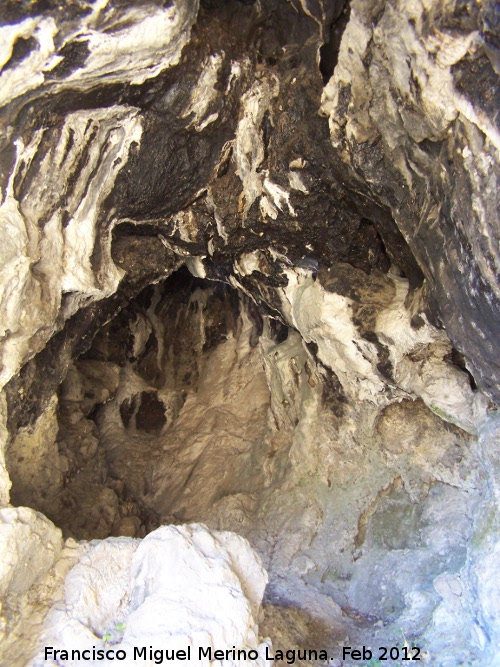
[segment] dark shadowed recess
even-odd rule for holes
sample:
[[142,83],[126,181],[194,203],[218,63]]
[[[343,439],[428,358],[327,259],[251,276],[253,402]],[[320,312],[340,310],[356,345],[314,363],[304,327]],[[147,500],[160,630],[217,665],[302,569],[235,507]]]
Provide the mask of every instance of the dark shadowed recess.
[[[31,395],[23,413],[11,412],[18,426],[32,424],[48,399],[47,387],[55,388],[59,398],[57,412],[58,427],[57,444],[59,454],[67,463],[58,487],[45,494],[41,478],[35,478],[35,493],[18,469],[24,455],[12,439],[6,462],[12,479],[12,499],[15,504],[31,506],[43,512],[69,535],[82,540],[122,533],[123,527],[116,520],[98,528],[92,514],[102,499],[111,495],[127,514],[132,506],[145,534],[158,526],[162,520],[148,505],[116,460],[117,450],[108,448],[104,436],[109,418],[109,401],[115,401],[115,408],[128,438],[137,438],[135,447],[145,446],[144,463],[147,467],[150,455],[166,457],[157,438],[168,435],[168,428],[174,425],[189,393],[195,393],[204,374],[204,361],[216,347],[240,335],[242,324],[241,314],[243,307],[252,324],[248,341],[253,348],[257,345],[264,329],[261,311],[244,294],[223,282],[195,278],[184,266],[166,279],[146,287],[125,302],[109,301],[99,314],[87,309],[86,336],[75,342],[81,317],[70,322],[67,330],[55,336],[44,351],[24,367],[20,377],[25,384],[10,384],[8,388],[9,406],[21,387]],[[277,343],[287,339],[287,328],[274,321],[269,328],[270,335]],[[118,367],[122,370],[121,391],[107,383]],[[124,373],[133,372],[140,386],[123,384]],[[145,323],[145,337],[137,344],[137,322]],[[75,378],[83,389],[79,399],[71,388]],[[73,362],[68,383],[64,383],[65,369],[71,358]],[[144,473],[144,492],[147,496],[147,473]],[[47,363],[52,370],[48,374],[41,371]],[[38,383],[37,377],[44,377],[44,383]]]
[[320,47],[320,58],[319,67],[325,86],[331,77],[337,64],[341,40],[345,28],[348,22],[350,14],[350,3],[346,0],[338,0],[334,3],[334,14],[327,33],[328,40]]
[[5,387],[8,409],[8,427],[11,434],[16,434],[19,428],[33,425],[47,407],[52,396],[65,377],[69,363],[80,355],[90,346],[97,331],[129,302],[131,297],[120,292],[107,299],[93,304],[80,310],[67,321],[63,329],[52,337],[44,349],[23,365],[21,371],[9,381]]
[[117,293],[108,298],[93,303],[81,309],[65,322],[60,323],[60,330],[52,336],[44,349],[23,365],[21,371],[9,381],[5,387],[8,409],[8,427],[11,434],[16,434],[19,428],[33,425],[42,412],[46,409],[51,397],[60,385],[72,360],[77,358],[89,348],[97,332],[149,284],[167,276],[181,264],[178,258],[168,251],[157,238],[153,239],[130,238],[124,237],[114,252],[114,262],[127,272]]
[[59,50],[57,55],[61,56],[62,60],[52,70],[46,77],[52,79],[64,79],[76,70],[84,66],[90,52],[89,51],[87,40],[68,42]]
[[14,67],[23,61],[33,49],[37,48],[38,43],[37,40],[33,37],[26,38],[18,37],[13,46],[11,55],[8,61],[2,66],[2,71],[5,71]]

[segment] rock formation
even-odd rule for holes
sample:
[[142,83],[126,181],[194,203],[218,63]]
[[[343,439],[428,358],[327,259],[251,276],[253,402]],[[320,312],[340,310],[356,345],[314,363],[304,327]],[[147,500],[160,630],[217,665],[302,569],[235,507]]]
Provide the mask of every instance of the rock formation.
[[0,663],[10,666],[74,664],[61,655],[44,655],[44,646],[124,650],[171,640],[171,650],[197,645],[255,650],[259,657],[226,663],[268,665],[267,651],[325,650],[329,658],[296,655],[296,664],[363,664],[343,648],[396,648],[393,665],[418,646],[422,662],[433,665],[500,666],[500,425],[499,134],[500,13],[494,0],[69,0],[4,0],[0,8],[0,359],[0,514],[1,588]]

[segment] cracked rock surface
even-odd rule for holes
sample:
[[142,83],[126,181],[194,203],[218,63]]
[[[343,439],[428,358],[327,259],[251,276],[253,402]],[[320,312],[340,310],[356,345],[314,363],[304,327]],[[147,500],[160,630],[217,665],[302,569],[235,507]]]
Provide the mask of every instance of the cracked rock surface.
[[[153,643],[167,634],[193,646],[200,636],[215,648],[244,644],[265,654],[265,645],[279,649],[326,648],[332,664],[346,664],[341,646],[420,646],[423,661],[441,667],[459,664],[494,667],[499,664],[500,610],[498,579],[500,472],[498,402],[500,398],[499,167],[500,19],[496,2],[435,0],[78,0],[59,3],[4,0],[0,8],[0,519],[1,660],[10,665],[71,664],[39,657],[44,640],[124,647]],[[116,576],[104,592],[98,582],[114,568]],[[180,572],[173,588],[167,572]]]

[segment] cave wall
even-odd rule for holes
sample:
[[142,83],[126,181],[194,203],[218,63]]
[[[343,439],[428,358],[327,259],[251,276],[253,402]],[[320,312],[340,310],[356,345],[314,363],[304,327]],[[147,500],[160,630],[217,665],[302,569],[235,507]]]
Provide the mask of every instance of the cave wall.
[[[444,656],[449,636],[462,638],[453,650],[478,664],[495,664],[498,628],[498,482],[499,314],[498,251],[498,11],[494,2],[266,0],[74,3],[6,2],[0,7],[0,181],[3,267],[0,271],[1,455],[0,501],[35,507],[76,538],[141,537],[165,522],[200,521],[247,536],[270,572],[268,616],[280,625],[272,604],[288,603],[314,621],[328,626],[339,643],[346,633],[362,642],[372,625],[387,642],[403,627],[407,635],[424,638],[431,655]],[[41,577],[62,547],[42,520],[26,544],[59,544],[34,570]],[[8,629],[23,627],[23,610],[7,605]],[[22,536],[33,515],[2,518]],[[30,581],[4,590],[25,594]],[[225,473],[226,460],[234,461],[231,478]]]
[[[4,248],[3,309],[5,358],[2,383],[6,382],[76,313],[114,294],[126,268],[115,255],[126,250],[129,273],[141,240],[144,255],[157,256],[165,272],[162,239],[178,254],[200,257],[208,277],[234,272],[233,262],[244,253],[271,247],[294,262],[307,254],[326,267],[343,260],[367,271],[395,264],[414,288],[424,282],[426,307],[436,323],[442,323],[480,386],[497,398],[495,335],[498,309],[497,260],[497,136],[494,124],[496,91],[494,8],[445,4],[427,12],[420,3],[397,6],[380,4],[344,7],[342,3],[319,3],[315,8],[282,2],[279,22],[273,4],[203,2],[196,22],[198,4],[183,2],[168,8],[127,9],[119,5],[50,15],[50,5],[40,14],[17,3],[4,3],[4,130],[2,208],[9,242]],[[466,74],[477,67],[485,94],[475,106]],[[410,54],[401,72],[392,66],[405,50]],[[265,302],[264,286],[248,286]],[[154,67],[149,64],[154,50],[163,54]],[[335,27],[349,25],[341,42]],[[133,49],[134,58],[123,59],[125,48]],[[326,123],[317,110],[329,117],[331,143]]]
[[494,2],[416,2],[388,3],[378,2],[352,2],[349,24],[344,33],[337,66],[323,93],[322,111],[328,116],[332,141],[353,185],[358,184],[370,198],[388,206],[433,290],[439,306],[440,317],[454,345],[466,355],[468,365],[481,387],[498,400],[498,356],[495,351],[498,323],[498,249],[498,153],[500,149],[498,125],[499,87],[498,39],[494,36],[498,26],[498,9]]

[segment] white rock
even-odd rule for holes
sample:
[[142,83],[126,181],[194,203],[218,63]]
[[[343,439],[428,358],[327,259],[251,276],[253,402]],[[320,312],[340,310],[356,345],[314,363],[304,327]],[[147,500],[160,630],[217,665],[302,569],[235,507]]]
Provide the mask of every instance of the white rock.
[[62,537],[61,532],[54,524],[41,514],[29,508],[20,507],[16,508],[4,508],[0,510],[0,598],[4,598],[8,594],[23,595],[33,583],[53,565],[62,547]]
[[235,157],[237,165],[236,172],[243,184],[243,192],[244,200],[242,208],[246,214],[257,197],[261,196],[263,189],[263,175],[257,171],[264,159],[264,146],[262,125],[265,113],[271,105],[271,100],[277,96],[279,91],[279,83],[275,75],[268,78],[270,79],[256,80],[249,91],[242,98],[242,104],[243,116],[239,122],[236,132],[235,149]]
[[[199,657],[198,648],[221,650],[234,648],[258,651],[260,656],[254,660],[226,660],[225,665],[263,667],[269,663],[262,657],[266,644],[259,644],[257,618],[267,578],[260,561],[245,539],[232,533],[209,531],[205,526],[194,524],[182,526],[162,526],[141,541],[130,538],[112,538],[94,543],[66,577],[63,604],[56,604],[46,618],[37,656],[29,664],[33,667],[56,665],[75,666],[81,664],[78,660],[44,659],[44,651],[47,646],[67,650],[101,648],[124,651],[127,657],[120,664],[135,665],[134,650],[146,647],[148,659],[150,646],[155,651],[190,649],[193,663],[206,666],[220,664],[217,660]],[[154,658],[143,660],[142,665],[157,665]],[[114,664],[110,659],[86,664]],[[185,664],[183,660],[171,660],[172,664]]]
[[444,332],[438,330],[423,319],[422,324],[418,329],[411,326],[411,314],[405,306],[405,301],[409,286],[405,279],[392,276],[396,291],[392,304],[378,315],[375,330],[381,342],[388,346],[396,384],[405,391],[420,397],[433,412],[442,418],[461,427],[468,432],[475,433],[478,420],[484,417],[485,407],[476,400],[466,375],[455,366],[446,362],[444,358],[451,349],[451,345]]
[[[0,334],[4,334],[0,352],[1,367],[0,386],[4,385],[19,369],[23,362],[40,350],[53,332],[54,323],[59,312],[63,292],[75,293],[66,302],[64,316],[69,317],[89,298],[98,299],[114,293],[123,274],[111,260],[111,236],[101,237],[102,263],[98,270],[92,267],[91,258],[98,233],[97,223],[100,206],[111,190],[119,172],[127,162],[131,143],[141,141],[142,127],[137,108],[116,106],[110,108],[78,111],[67,115],[58,140],[42,159],[39,170],[26,189],[20,202],[14,198],[14,180],[24,177],[32,161],[38,158],[42,133],[38,132],[28,146],[17,143],[17,159],[9,179],[6,197],[0,208],[0,229],[5,238],[0,254],[3,266],[0,272]],[[88,145],[88,159],[67,199],[65,210],[68,217],[64,224],[62,211],[58,203],[67,186],[68,174],[79,165],[82,145]],[[39,223],[43,218],[49,218],[44,226]],[[37,273],[32,272],[33,264],[37,264]]]
[[212,55],[205,59],[202,72],[198,81],[191,93],[190,102],[180,118],[186,118],[192,115],[192,119],[188,127],[193,127],[200,132],[208,125],[217,119],[218,114],[207,115],[211,103],[215,101],[218,95],[216,87],[219,70],[222,64],[222,54]]
[[[197,0],[177,0],[169,6],[152,9],[148,6],[129,7],[124,15],[116,15],[101,2],[95,3],[92,12],[70,26],[66,25],[61,31],[52,17],[28,19],[13,26],[5,26],[0,32],[0,63],[4,64],[10,57],[14,44],[19,37],[26,39],[34,36],[38,44],[23,61],[0,73],[0,105],[10,102],[17,97],[42,86],[54,92],[77,86],[81,90],[87,90],[98,84],[126,83],[140,84],[179,62],[182,49],[189,40],[191,27],[196,18],[199,4]],[[62,79],[50,80],[50,73],[64,58],[56,52],[65,45],[78,42],[87,42],[88,55],[83,65]],[[106,30],[99,30],[98,24],[104,19],[107,23]]]
[[296,272],[286,270],[288,284],[283,290],[282,300],[284,311],[287,315],[291,324],[298,330],[306,342],[314,341],[318,346],[320,360],[336,373],[347,395],[360,400],[376,400],[385,385],[374,369],[377,357],[375,346],[364,339],[352,321],[352,312],[350,300],[344,296],[326,291],[309,277],[298,276]]

